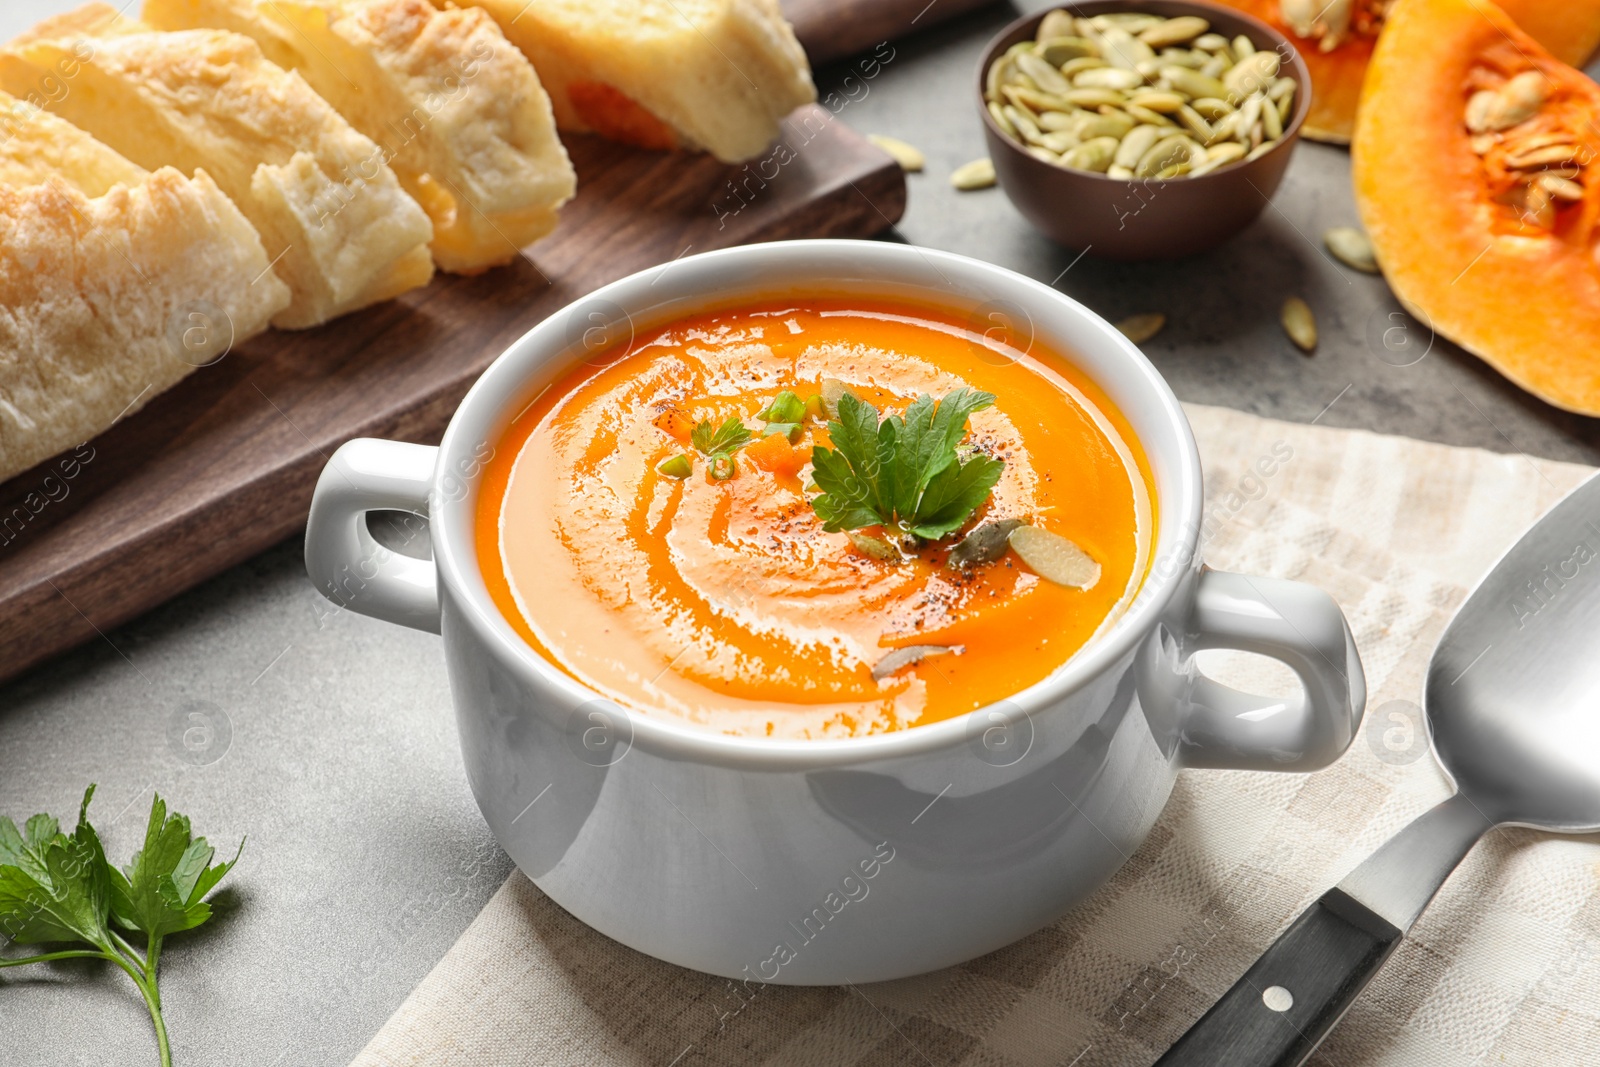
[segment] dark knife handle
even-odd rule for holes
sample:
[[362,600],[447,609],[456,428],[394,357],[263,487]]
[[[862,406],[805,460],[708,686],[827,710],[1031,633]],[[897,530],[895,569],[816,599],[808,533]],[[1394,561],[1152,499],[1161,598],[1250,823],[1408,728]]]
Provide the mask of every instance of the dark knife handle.
[[1400,930],[1336,887],[1308,909],[1278,938],[1245,974],[1158,1062],[1158,1067],[1299,1067],[1331,1030],[1401,940]]

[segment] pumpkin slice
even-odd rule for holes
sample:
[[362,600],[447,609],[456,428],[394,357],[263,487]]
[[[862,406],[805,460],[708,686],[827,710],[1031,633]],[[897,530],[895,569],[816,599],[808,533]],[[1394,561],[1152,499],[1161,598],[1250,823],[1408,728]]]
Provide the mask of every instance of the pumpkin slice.
[[[1377,39],[1395,0],[1221,0],[1225,5],[1252,14],[1273,26],[1295,43],[1310,71],[1313,93],[1302,135],[1318,141],[1344,144],[1350,141],[1366,70]],[[1565,63],[1580,65],[1600,46],[1600,0],[1506,0],[1502,7],[1518,25]]]
[[1352,148],[1357,204],[1387,279],[1401,303],[1435,330],[1480,357],[1522,387],[1557,406],[1587,415],[1600,415],[1600,265],[1595,258],[1600,182],[1600,86],[1552,56],[1488,0],[1398,0],[1372,58]]

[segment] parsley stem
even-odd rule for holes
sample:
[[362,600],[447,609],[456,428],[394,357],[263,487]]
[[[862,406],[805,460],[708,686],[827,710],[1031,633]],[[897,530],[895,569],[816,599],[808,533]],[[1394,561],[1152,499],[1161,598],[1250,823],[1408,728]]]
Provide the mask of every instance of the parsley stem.
[[135,977],[135,982],[145,999],[157,1037],[161,1067],[172,1067],[170,1044],[163,1017],[158,994],[153,980],[146,982]]
[[[111,945],[107,944],[97,949],[64,950],[18,959],[0,959],[0,968],[5,968],[66,959],[90,958],[107,960],[116,964],[125,971],[144,997],[152,1019],[158,1042],[161,1067],[171,1067],[170,1046],[153,977],[141,974],[134,961],[127,959]],[[112,937],[127,947],[127,942],[113,931]]]
[[9,959],[0,959],[0,968],[5,968],[72,958],[105,958],[105,953],[98,950],[65,950],[23,958]]
[[[155,979],[154,967],[155,955],[148,961],[143,961],[133,946],[113,930],[109,935],[133,959],[125,959],[121,952],[106,951],[101,954],[116,963],[126,972],[139,990],[147,1005],[157,1039],[161,1067],[172,1067],[171,1050]],[[159,955],[159,941],[154,947],[155,954]],[[140,973],[139,967],[143,968],[144,974]]]

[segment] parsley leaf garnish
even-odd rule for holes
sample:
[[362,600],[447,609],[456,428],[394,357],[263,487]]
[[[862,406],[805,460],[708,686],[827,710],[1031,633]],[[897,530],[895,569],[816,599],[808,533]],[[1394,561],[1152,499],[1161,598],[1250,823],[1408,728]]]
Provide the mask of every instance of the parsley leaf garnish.
[[[0,815],[0,934],[17,944],[76,943],[92,947],[61,949],[23,958],[0,958],[0,969],[63,959],[92,958],[113,962],[127,974],[143,996],[155,1028],[161,1067],[171,1067],[171,1055],[156,978],[163,940],[167,935],[199,926],[211,917],[211,907],[203,899],[239,859],[212,866],[214,851],[203,838],[192,838],[188,818],[168,811],[159,795],[154,799],[144,847],[122,872],[111,867],[86,813],[95,788],[91,784],[83,798],[76,827],[70,836],[61,833],[57,821],[48,815],[33,815],[20,831],[12,820]],[[144,953],[111,927],[116,926],[145,937]]]
[[753,435],[738,417],[730,417],[715,429],[709,420],[703,420],[695,426],[691,434],[691,442],[694,448],[707,456],[730,455],[749,441]]
[[237,862],[237,855],[233,861],[211,866],[214,850],[204,838],[192,838],[189,818],[175,813],[168,815],[165,803],[158,795],[153,802],[144,847],[122,871],[109,867],[112,918],[122,928],[143,933],[158,940],[168,934],[195,928],[211,917],[211,907],[202,899]]
[[901,416],[880,417],[877,409],[847,391],[838,399],[838,419],[828,424],[834,449],[818,447],[813,450],[814,480],[823,493],[810,501],[829,532],[879,525],[898,533],[933,541],[960,528],[989,495],[1004,469],[1004,462],[978,454],[961,463],[956,450],[965,435],[968,416],[994,404],[994,395],[961,387],[937,401],[920,394]]

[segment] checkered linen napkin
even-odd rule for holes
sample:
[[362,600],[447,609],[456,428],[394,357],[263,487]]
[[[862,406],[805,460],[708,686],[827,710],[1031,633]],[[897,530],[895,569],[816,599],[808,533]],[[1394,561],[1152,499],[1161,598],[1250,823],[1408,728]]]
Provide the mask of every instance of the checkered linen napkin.
[[[516,873],[357,1058],[353,1067],[592,1065],[924,1065],[979,1067],[1147,1065],[1220,996],[1295,915],[1405,823],[1447,795],[1449,786],[1428,755],[1417,704],[1431,647],[1467,590],[1522,530],[1590,472],[1583,467],[1351,431],[1283,423],[1222,409],[1189,407],[1204,461],[1209,504],[1203,555],[1216,567],[1309,581],[1332,593],[1349,617],[1366,665],[1370,698],[1364,732],[1335,767],[1310,775],[1185,770],[1148,840],[1103,889],[1056,924],[996,953],[934,974],[882,984],[841,988],[766,987],[746,1002],[729,982],[645,957],[588,929]],[[1594,1065],[1600,1060],[1600,841],[1502,829],[1480,843],[1312,1062],[1324,1065]],[[1261,692],[1280,690],[1290,678],[1280,666],[1251,656],[1205,653],[1208,674]]]

